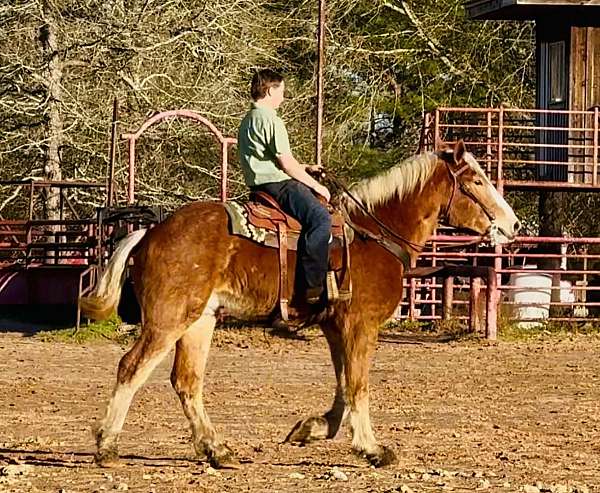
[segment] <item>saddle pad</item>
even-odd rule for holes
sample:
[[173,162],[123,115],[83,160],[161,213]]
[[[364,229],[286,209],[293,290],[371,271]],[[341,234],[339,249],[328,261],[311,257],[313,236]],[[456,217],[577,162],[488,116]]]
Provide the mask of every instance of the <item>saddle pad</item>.
[[[278,248],[278,237],[276,232],[268,229],[258,227],[250,223],[246,207],[238,202],[232,201],[228,201],[223,204],[228,214],[231,234],[244,237],[261,244],[271,247]],[[288,249],[295,250],[299,234],[297,232],[288,230],[287,232],[288,242]],[[345,224],[346,236],[350,244],[353,240],[354,234],[353,230]]]

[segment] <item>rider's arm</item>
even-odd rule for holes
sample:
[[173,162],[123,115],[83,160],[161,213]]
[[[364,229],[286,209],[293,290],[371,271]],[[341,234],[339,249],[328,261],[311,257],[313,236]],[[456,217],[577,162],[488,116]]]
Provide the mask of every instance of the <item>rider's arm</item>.
[[269,140],[269,145],[283,171],[292,178],[302,183],[324,197],[329,201],[330,195],[328,190],[316,180],[307,173],[306,167],[298,162],[293,155],[290,146],[287,131],[283,122],[280,117],[274,117],[272,125],[272,134]]
[[330,199],[330,194],[326,187],[323,186],[306,172],[306,167],[298,162],[291,153],[286,153],[277,156],[278,161],[282,169],[291,177],[302,183],[313,190],[320,195],[326,198],[328,202]]

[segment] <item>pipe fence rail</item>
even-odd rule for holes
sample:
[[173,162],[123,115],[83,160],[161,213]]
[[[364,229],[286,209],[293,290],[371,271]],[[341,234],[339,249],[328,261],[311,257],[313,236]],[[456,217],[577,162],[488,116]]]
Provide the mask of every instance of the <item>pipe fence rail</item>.
[[[403,285],[405,295],[395,314],[398,320],[430,321],[451,319],[469,321],[470,328],[475,331],[482,331],[487,319],[497,316],[500,321],[515,323],[525,327],[539,325],[545,322],[600,322],[600,238],[518,237],[515,242],[500,249],[477,245],[465,246],[461,245],[475,237],[439,234],[433,237],[415,270],[427,273],[427,268],[452,265],[461,266],[468,275],[469,269],[495,266],[496,285],[489,289],[484,278],[465,275],[454,275],[447,270],[414,277],[408,276]],[[560,247],[560,253],[550,254],[542,252],[550,246]],[[547,267],[548,260],[560,261],[560,268]]]
[[600,190],[599,169],[599,107],[586,111],[497,108],[447,108],[438,109],[425,116],[419,147],[431,150],[437,140],[454,141],[462,138],[500,191],[508,189],[538,190],[542,189],[571,190]]

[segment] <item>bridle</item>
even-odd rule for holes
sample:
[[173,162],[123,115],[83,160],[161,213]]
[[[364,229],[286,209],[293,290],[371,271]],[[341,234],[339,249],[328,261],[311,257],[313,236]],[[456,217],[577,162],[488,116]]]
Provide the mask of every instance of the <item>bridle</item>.
[[465,183],[458,181],[458,177],[463,174],[466,170],[470,168],[470,164],[466,163],[456,171],[453,170],[449,162],[444,159],[440,154],[437,154],[439,158],[443,160],[451,178],[452,182],[452,191],[448,202],[445,208],[442,212],[440,216],[443,220],[449,222],[449,213],[456,194],[457,187],[459,188],[463,194],[467,196],[481,208],[492,224],[496,221],[496,214],[492,211],[484,204],[479,199],[469,188]]
[[[392,230],[378,218],[337,178],[328,175],[327,179],[346,194],[364,214],[373,220],[380,228],[380,234],[376,234],[363,227],[358,225],[352,221],[345,207],[341,205],[341,211],[345,221],[350,227],[362,237],[374,240],[400,259],[406,268],[410,268],[410,258],[407,252],[390,238],[398,240],[418,252],[422,251],[426,245],[413,242]],[[449,221],[449,213],[456,195],[457,189],[470,198],[481,208],[491,222],[493,227],[496,216],[466,185],[457,179],[471,166],[467,162],[455,172],[451,165],[440,153],[436,153],[446,166],[452,182],[452,191],[446,206],[440,215],[442,220]],[[481,235],[478,239],[462,243],[457,246],[464,246],[479,243],[485,236]]]

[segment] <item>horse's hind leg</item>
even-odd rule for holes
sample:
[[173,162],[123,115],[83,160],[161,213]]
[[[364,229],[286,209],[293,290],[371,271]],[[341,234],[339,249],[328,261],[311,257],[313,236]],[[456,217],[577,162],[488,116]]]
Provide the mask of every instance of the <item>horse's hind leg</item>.
[[103,420],[97,425],[95,430],[97,449],[95,460],[99,465],[106,466],[114,465],[118,459],[118,438],[123,426],[129,407],[136,392],[147,379],[155,368],[171,349],[181,333],[176,331],[162,332],[150,327],[143,327],[141,335],[130,350],[121,359],[118,367],[117,382]]
[[214,315],[204,315],[191,325],[176,345],[176,352],[174,364],[171,375],[171,382],[180,399],[185,414],[191,425],[193,445],[199,458],[207,458],[214,467],[230,466],[235,464],[233,452],[220,438],[213,426],[203,404],[203,393],[204,375],[214,328],[216,321]]
[[344,350],[339,329],[331,323],[323,324],[322,329],[328,342],[336,377],[336,388],[334,400],[331,408],[328,412],[321,416],[313,416],[300,421],[292,428],[285,441],[293,443],[307,443],[311,441],[335,437],[339,430],[344,417],[346,413],[344,377]]

